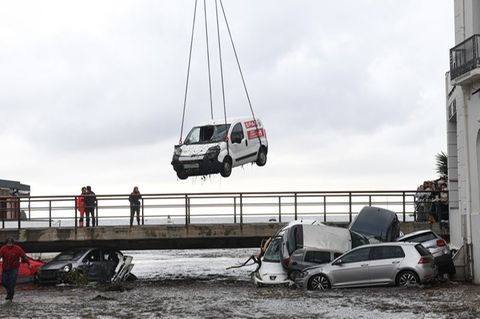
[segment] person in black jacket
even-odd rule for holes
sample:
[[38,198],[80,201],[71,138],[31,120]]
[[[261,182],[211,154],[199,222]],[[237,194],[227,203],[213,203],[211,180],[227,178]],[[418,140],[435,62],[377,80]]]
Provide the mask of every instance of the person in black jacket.
[[130,207],[131,216],[130,214],[130,226],[133,226],[133,220],[136,212],[137,224],[140,225],[140,209],[141,203],[140,205],[140,200],[142,197],[137,186],[135,186],[132,193],[131,193],[129,197]]
[[90,216],[92,219],[92,227],[95,227],[95,209],[97,205],[97,201],[95,193],[91,190],[91,186],[87,186],[87,189],[85,197],[85,203],[86,223],[86,227],[90,227]]

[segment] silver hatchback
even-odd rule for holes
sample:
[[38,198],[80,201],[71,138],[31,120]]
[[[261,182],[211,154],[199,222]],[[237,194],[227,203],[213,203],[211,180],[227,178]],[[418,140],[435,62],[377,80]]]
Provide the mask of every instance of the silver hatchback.
[[365,286],[390,285],[397,285],[402,286],[429,282],[437,275],[433,257],[428,250],[418,243],[397,243],[391,242],[360,246],[340,256],[332,262],[306,269],[295,278],[295,283],[300,287],[314,290],[319,289]]

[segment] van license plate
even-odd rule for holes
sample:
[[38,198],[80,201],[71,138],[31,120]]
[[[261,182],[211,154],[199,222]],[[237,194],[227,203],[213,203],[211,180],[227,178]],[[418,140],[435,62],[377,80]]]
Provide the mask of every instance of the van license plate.
[[195,169],[199,168],[199,164],[198,163],[194,163],[192,164],[184,164],[184,169]]

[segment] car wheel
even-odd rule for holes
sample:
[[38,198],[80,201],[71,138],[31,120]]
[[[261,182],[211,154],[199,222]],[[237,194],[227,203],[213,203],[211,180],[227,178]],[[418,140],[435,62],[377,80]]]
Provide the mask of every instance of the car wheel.
[[420,283],[420,281],[417,274],[412,271],[402,271],[397,277],[397,285],[401,287],[407,286],[410,285],[416,285]]
[[309,281],[308,285],[308,289],[313,290],[321,290],[330,289],[331,285],[329,280],[325,275],[321,274],[312,277]]
[[267,152],[265,148],[263,147],[261,147],[258,154],[257,158],[256,163],[258,166],[264,166],[266,164],[267,160]]
[[231,175],[232,165],[231,159],[229,157],[225,157],[224,161],[223,159],[222,167],[220,172],[221,176],[225,177],[229,177]]
[[179,171],[178,173],[177,171],[177,177],[182,180],[184,180],[188,178],[188,177],[187,173],[183,171]]

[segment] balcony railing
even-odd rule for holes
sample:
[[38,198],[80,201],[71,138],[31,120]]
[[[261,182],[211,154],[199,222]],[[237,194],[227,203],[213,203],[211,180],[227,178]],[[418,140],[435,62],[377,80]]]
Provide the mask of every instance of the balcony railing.
[[480,35],[478,34],[465,40],[456,46],[450,49],[450,75],[451,81],[470,71],[480,67],[480,54],[479,45]]

